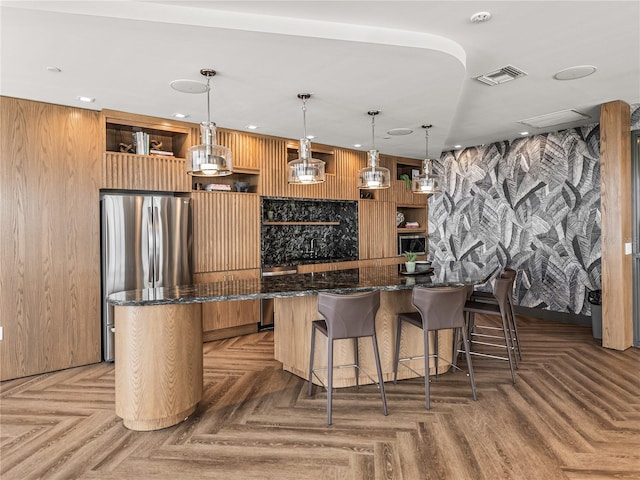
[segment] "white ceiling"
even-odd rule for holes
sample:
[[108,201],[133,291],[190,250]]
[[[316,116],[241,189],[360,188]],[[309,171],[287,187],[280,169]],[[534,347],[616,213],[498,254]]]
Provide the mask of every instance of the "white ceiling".
[[[458,144],[468,146],[516,138],[525,127],[516,121],[572,108],[591,117],[582,122],[543,129],[528,129],[531,134],[598,122],[599,104],[614,100],[640,104],[640,2],[636,1],[275,1],[152,1],[87,1],[1,2],[0,94],[101,110],[105,108],[169,118],[177,111],[191,115],[186,121],[199,122],[206,119],[206,95],[175,92],[168,84],[175,79],[205,80],[198,72],[203,67],[218,70],[212,82],[212,120],[222,127],[245,131],[248,124],[259,125],[258,133],[296,139],[302,135],[302,115],[297,93],[312,92],[307,111],[308,133],[316,135],[314,142],[350,148],[359,142],[363,151],[371,148],[371,126],[367,110],[377,109],[375,146],[383,153],[416,158],[425,157],[425,139],[421,124],[431,124],[429,154],[434,157]],[[527,72],[528,76],[491,88],[471,78],[509,64]],[[577,65],[595,65],[596,74],[574,81],[558,81],[551,78],[557,71]],[[472,24],[470,16],[479,11],[490,11],[493,19],[483,24]],[[405,136],[390,136],[385,133],[392,128],[411,128],[415,133]],[[88,107],[76,99],[80,94],[96,98]],[[48,65],[60,68],[60,73],[47,72]]]

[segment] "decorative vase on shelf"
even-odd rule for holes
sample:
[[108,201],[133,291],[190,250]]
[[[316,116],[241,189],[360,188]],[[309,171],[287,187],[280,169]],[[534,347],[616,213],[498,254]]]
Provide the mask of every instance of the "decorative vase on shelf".
[[405,264],[406,272],[409,273],[414,273],[415,271],[415,262],[406,261]]

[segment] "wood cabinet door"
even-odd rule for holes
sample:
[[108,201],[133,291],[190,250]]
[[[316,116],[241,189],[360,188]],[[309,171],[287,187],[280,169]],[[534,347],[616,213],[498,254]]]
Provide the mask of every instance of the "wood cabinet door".
[[[220,335],[214,337],[205,333],[223,329],[230,329],[247,325],[256,325],[255,331],[260,320],[260,300],[232,300],[234,301],[208,302],[202,304],[202,322],[206,340],[225,337]],[[201,283],[238,280],[255,279],[260,278],[260,269],[241,270],[195,274],[194,283]],[[231,329],[228,336],[233,336],[239,332]]]
[[359,214],[358,218],[359,226],[359,252],[360,260],[389,257],[396,257],[398,254],[397,250],[396,229],[396,210],[395,203],[391,202],[383,202],[364,200],[359,201]]
[[260,198],[257,194],[226,192],[193,192],[193,251],[194,273],[199,273],[260,268]]
[[99,362],[101,358],[100,309],[100,242],[99,193],[101,149],[101,118],[98,112],[0,96],[1,133],[0,139],[0,246],[2,257],[0,272],[0,308],[4,337],[0,344],[0,381]]

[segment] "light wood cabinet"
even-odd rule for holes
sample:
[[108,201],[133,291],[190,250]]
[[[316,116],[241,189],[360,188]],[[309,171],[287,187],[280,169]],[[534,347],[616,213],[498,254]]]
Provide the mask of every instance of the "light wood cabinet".
[[[198,127],[190,124],[128,113],[105,110],[103,114],[104,132],[102,137],[105,138],[101,188],[136,190],[188,192],[192,189],[191,177],[187,173],[185,156],[190,145],[198,142],[199,132]],[[174,156],[152,155],[139,155],[127,150],[127,146],[133,145],[133,133],[139,131],[149,135],[150,140],[161,144],[159,150],[172,153]]]
[[193,192],[193,251],[194,273],[202,273],[260,268],[260,199],[258,195],[249,193],[221,192]]
[[0,261],[0,308],[4,337],[0,344],[1,380],[5,380],[93,363],[101,361],[100,326],[100,254],[99,191],[102,144],[100,140],[101,118],[98,112],[0,96],[1,133],[0,138]]
[[367,200],[361,200],[359,203],[359,256],[360,260],[372,259],[390,257],[397,257],[396,218],[396,207],[395,203],[389,202],[382,202]]
[[[250,333],[257,331],[260,318],[260,300],[237,300],[233,301],[211,302],[202,304],[202,315],[203,341],[210,341]],[[260,269],[248,269],[231,271],[202,273],[194,275],[194,283],[203,283],[251,279],[260,278]]]
[[[193,252],[194,264],[194,281],[198,283],[239,280],[260,277],[260,198],[257,194],[224,192],[193,192],[193,210],[194,232]],[[204,341],[208,341],[256,331],[260,316],[260,300],[245,300],[205,303],[202,310],[203,320]]]

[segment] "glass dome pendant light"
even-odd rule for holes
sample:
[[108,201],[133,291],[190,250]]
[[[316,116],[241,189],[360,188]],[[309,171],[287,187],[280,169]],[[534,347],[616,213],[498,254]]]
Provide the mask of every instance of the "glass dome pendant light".
[[382,189],[391,187],[390,177],[391,178],[389,169],[379,166],[379,152],[375,148],[375,118],[380,112],[376,110],[372,110],[367,113],[371,116],[372,138],[372,148],[368,153],[368,166],[363,168],[358,171],[357,183],[357,187],[361,189]]
[[425,158],[423,161],[423,170],[422,174],[415,176],[412,181],[412,192],[418,194],[433,194],[441,192],[441,176],[432,173],[432,161],[428,157],[428,146],[429,130],[433,125],[422,125],[426,133],[426,151]]
[[325,162],[311,157],[311,146],[310,141],[307,137],[306,126],[306,101],[311,97],[311,93],[300,93],[296,96],[302,100],[303,122],[303,137],[299,142],[299,158],[289,162],[287,167],[288,173],[288,184],[317,184],[325,181]]
[[210,177],[226,176],[232,174],[232,153],[229,148],[216,144],[216,124],[210,120],[210,94],[211,90],[210,85],[211,78],[216,75],[216,71],[211,69],[201,69],[200,73],[207,78],[207,121],[201,123],[201,144],[190,147],[187,152],[187,173],[194,176],[203,176]]

